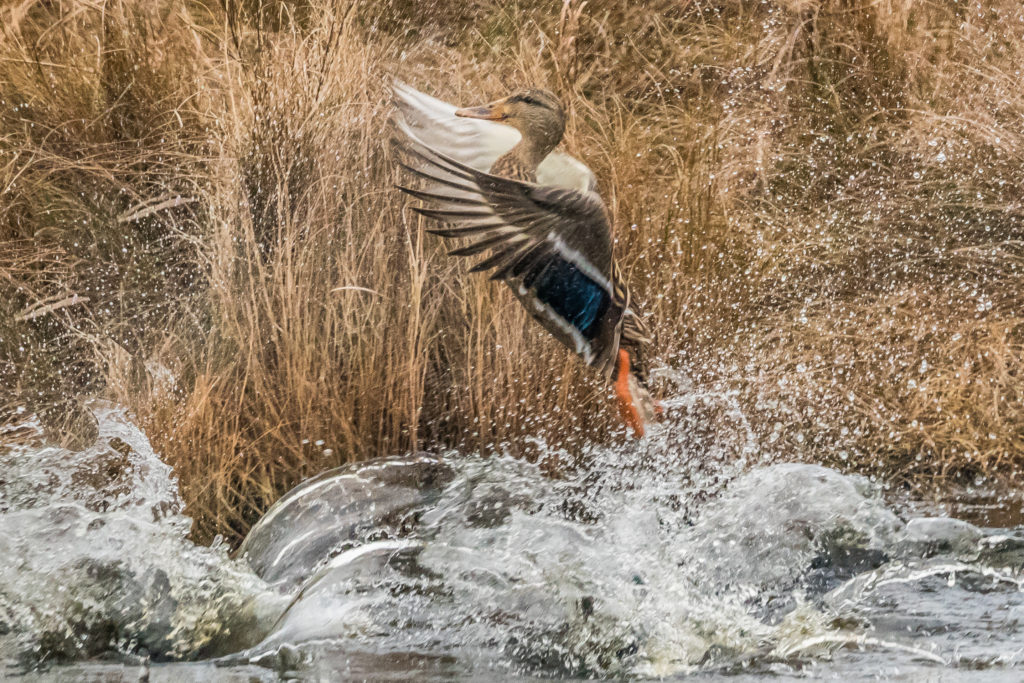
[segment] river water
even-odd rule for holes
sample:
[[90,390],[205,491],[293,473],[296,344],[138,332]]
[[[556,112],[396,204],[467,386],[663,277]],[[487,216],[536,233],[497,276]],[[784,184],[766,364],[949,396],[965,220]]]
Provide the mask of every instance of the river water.
[[[584,451],[589,466],[564,479],[552,480],[533,464],[498,456],[412,454],[386,458],[320,475],[283,497],[254,528],[238,553],[192,544],[172,474],[125,412],[112,404],[92,404],[102,431],[96,446],[77,454],[44,444],[39,427],[29,420],[6,434],[0,452],[0,650],[6,677],[30,681],[383,680],[676,679],[717,680],[864,679],[1018,681],[1024,677],[1024,527],[1017,527],[1021,503],[1008,492],[960,508],[961,516],[985,520],[977,511],[1000,510],[994,527],[948,517],[937,507],[890,500],[865,479],[811,464],[777,463],[754,440],[729,396],[683,394],[669,402],[668,419],[641,442]],[[709,411],[722,417],[719,430],[694,423]]]

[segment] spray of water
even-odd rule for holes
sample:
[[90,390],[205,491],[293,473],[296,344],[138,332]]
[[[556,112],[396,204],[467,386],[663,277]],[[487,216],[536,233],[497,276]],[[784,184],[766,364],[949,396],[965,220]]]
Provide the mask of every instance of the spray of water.
[[[643,440],[613,447],[589,446],[579,453],[586,465],[553,479],[537,465],[503,456],[413,454],[374,461],[321,475],[283,497],[253,529],[234,560],[223,547],[201,548],[190,543],[173,476],[121,409],[95,404],[101,439],[80,454],[46,445],[32,421],[19,426],[19,443],[0,453],[3,469],[0,549],[9,560],[0,569],[0,653],[21,667],[107,654],[172,661],[222,655],[219,671],[250,671],[253,665],[328,675],[343,670],[354,675],[423,673],[427,661],[439,680],[488,672],[521,675],[596,677],[780,671],[822,673],[958,666],[1002,668],[1018,666],[1024,536],[1014,529],[988,530],[946,518],[901,519],[866,480],[806,464],[772,464],[769,452],[756,441],[732,394],[689,390],[684,377],[677,377],[665,420]],[[538,440],[537,451],[568,459]]]

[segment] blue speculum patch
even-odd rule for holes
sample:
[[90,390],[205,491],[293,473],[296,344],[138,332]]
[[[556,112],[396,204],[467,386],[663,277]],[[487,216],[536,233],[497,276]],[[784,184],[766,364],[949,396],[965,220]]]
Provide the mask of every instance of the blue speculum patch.
[[597,334],[597,321],[609,306],[609,296],[605,289],[585,274],[574,264],[559,257],[553,257],[542,267],[523,280],[527,288],[533,289],[538,299],[551,308],[561,317],[581,333],[584,338],[591,339]]

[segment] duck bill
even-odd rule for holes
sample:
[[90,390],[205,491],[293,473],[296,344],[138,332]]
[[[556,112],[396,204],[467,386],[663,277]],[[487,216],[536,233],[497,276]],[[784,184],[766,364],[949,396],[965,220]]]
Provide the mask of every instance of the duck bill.
[[481,106],[463,108],[456,110],[455,115],[461,117],[472,118],[495,121],[500,121],[505,119],[509,116],[505,107],[507,98]]

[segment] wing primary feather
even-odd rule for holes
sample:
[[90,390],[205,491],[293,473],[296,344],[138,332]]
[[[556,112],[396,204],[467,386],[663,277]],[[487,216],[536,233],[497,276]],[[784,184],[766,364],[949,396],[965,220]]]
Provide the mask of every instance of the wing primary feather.
[[500,279],[506,279],[512,277],[517,277],[537,263],[541,259],[550,254],[551,248],[549,244],[542,241],[518,255],[499,271],[492,276],[493,279],[500,275]]
[[509,227],[505,222],[497,221],[467,227],[451,228],[426,228],[427,233],[438,235],[442,237],[451,238],[470,236],[493,230],[497,228]]
[[[432,219],[449,222],[453,219],[466,219],[495,217],[495,213],[491,205],[483,201],[468,200],[461,202],[455,202],[470,206],[480,207],[480,210],[419,207],[413,207],[414,211]],[[501,225],[507,225],[522,217],[531,215],[532,211],[529,207],[521,207],[502,212],[499,216],[502,221]],[[524,230],[537,230],[540,226],[550,224],[551,219],[536,223],[525,228],[518,228]],[[406,188],[400,186],[401,190],[418,197],[415,191],[410,191]],[[449,201],[449,197],[444,197],[444,201]]]
[[553,250],[549,248],[545,250],[539,250],[538,252],[529,254],[523,259],[512,266],[512,277],[522,277],[527,272],[535,268],[540,261],[551,257]]
[[[501,264],[504,259],[508,258],[511,248],[509,249],[501,250],[493,254],[487,258],[472,266],[468,272],[472,273],[484,272]],[[495,279],[492,275],[491,279]]]
[[455,181],[450,178],[442,178],[426,172],[413,166],[400,162],[400,166],[414,174],[430,181],[440,183],[461,191],[473,192],[479,195],[479,188],[474,184],[463,184]]
[[[480,191],[487,190],[494,194],[499,194],[508,199],[521,201],[525,200],[532,204],[538,204],[537,199],[526,195],[532,185],[511,179],[492,175],[478,171],[418,142],[412,137],[416,145],[406,147],[409,151],[415,154],[425,161],[445,171],[474,184]],[[532,210],[528,206],[503,214],[507,216],[528,215]],[[414,147],[421,147],[422,151]]]
[[[523,206],[500,211],[496,209],[494,213],[509,222],[525,217],[536,216],[535,210],[528,206]],[[551,221],[545,216],[540,220],[534,219],[528,226],[524,226],[523,229],[528,229],[532,230],[541,225],[548,225]]]
[[488,237],[467,246],[449,251],[448,254],[452,256],[470,256],[475,255],[485,250],[505,242],[516,242],[527,239],[513,230]]
[[529,242],[513,250],[506,251],[502,254],[503,258],[500,263],[494,263],[495,272],[491,274],[490,279],[496,281],[502,281],[510,278],[514,265],[521,260],[528,254],[538,249],[542,249],[546,246],[544,242]]
[[495,216],[491,209],[484,210],[478,210],[434,209],[422,207],[412,207],[415,212],[432,219],[448,222],[459,219],[471,218],[486,218]]
[[407,129],[406,133],[412,144],[403,146],[409,151],[429,163],[445,171],[471,182],[482,188],[486,187],[494,192],[503,192],[508,196],[523,198],[524,189],[532,185],[500,176],[495,176],[475,169],[454,159],[447,155],[427,146],[418,140],[411,130]]
[[454,176],[462,178],[468,181],[475,182],[476,178],[469,168],[415,141],[411,136],[410,139],[415,144],[403,144],[402,146],[405,151],[438,168]]
[[423,201],[434,201],[444,203],[479,206],[486,206],[485,202],[477,198],[454,196],[435,193],[410,188],[400,185],[394,186],[403,192]]

